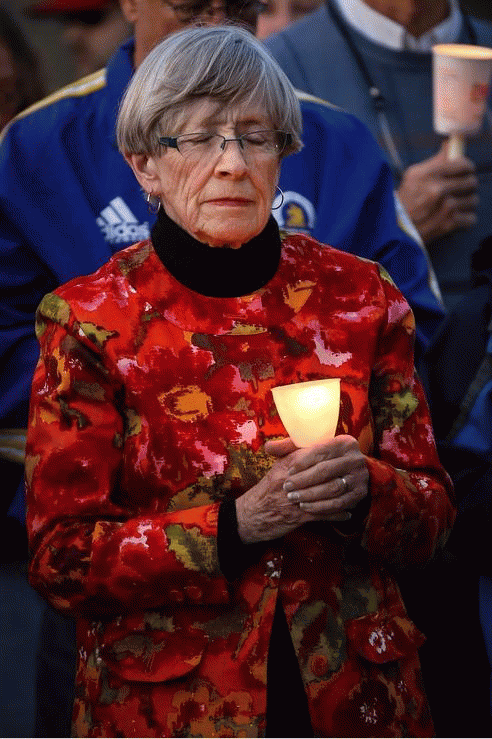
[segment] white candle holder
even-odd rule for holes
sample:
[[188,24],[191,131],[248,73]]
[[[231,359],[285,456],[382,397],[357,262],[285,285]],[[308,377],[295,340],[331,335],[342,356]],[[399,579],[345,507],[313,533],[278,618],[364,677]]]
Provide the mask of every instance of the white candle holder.
[[482,127],[492,73],[492,48],[461,44],[440,44],[433,47],[433,92],[434,128],[437,133],[449,136],[448,157],[451,161],[465,154],[466,137],[476,135]]
[[326,378],[324,379],[274,387],[272,392],[278,413],[287,432],[296,446],[301,448],[324,443],[334,437],[338,421],[340,404],[340,378]]

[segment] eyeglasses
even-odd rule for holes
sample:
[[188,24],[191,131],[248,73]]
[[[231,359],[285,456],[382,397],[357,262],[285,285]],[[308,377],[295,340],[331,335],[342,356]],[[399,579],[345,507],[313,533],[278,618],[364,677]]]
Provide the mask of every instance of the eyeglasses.
[[218,16],[222,19],[226,19],[228,14],[225,4],[217,6],[208,2],[183,3],[175,4],[164,0],[164,4],[169,6],[173,11],[180,22],[186,24],[190,23],[194,20],[201,18],[213,18]]
[[199,0],[196,2],[175,4],[166,0],[163,0],[164,4],[169,6],[173,11],[180,22],[186,24],[198,19],[213,18],[218,16],[222,19],[230,18],[239,20],[244,17],[249,19],[253,13],[256,17],[267,5],[261,0],[228,0],[224,3],[216,6],[209,0]]
[[220,155],[225,149],[227,143],[237,141],[241,150],[248,156],[257,158],[280,155],[291,138],[290,134],[282,131],[268,130],[260,130],[246,133],[234,138],[227,138],[219,134],[205,132],[185,134],[175,137],[169,137],[165,136],[158,139],[159,144],[177,149],[182,156],[188,158],[209,158]]

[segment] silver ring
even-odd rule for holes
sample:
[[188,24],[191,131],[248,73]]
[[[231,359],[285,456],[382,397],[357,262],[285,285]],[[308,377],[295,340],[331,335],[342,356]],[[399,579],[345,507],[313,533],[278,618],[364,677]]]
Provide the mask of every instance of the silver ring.
[[340,480],[343,486],[341,491],[341,495],[344,495],[348,490],[348,483],[345,477],[341,477]]

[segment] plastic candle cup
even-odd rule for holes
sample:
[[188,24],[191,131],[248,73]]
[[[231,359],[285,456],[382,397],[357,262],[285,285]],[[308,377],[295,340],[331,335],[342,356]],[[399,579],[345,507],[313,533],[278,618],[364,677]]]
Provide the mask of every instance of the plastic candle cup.
[[324,379],[274,387],[272,392],[278,413],[287,432],[294,443],[298,447],[306,447],[318,444],[324,443],[334,437],[339,415],[340,401],[340,378],[326,378]]
[[449,158],[454,159],[464,154],[466,137],[475,135],[482,127],[492,72],[492,48],[461,44],[440,44],[433,47],[433,92],[434,128],[437,133],[447,135],[449,139]]

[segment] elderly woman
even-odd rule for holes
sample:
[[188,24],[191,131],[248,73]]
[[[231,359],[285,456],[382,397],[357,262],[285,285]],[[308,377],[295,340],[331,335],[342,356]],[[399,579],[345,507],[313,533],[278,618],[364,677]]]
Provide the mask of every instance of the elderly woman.
[[[299,235],[281,236],[271,215],[282,157],[300,149],[300,115],[296,96],[286,77],[251,33],[232,27],[187,29],[164,40],[137,69],[119,112],[117,136],[120,148],[154,208],[161,208],[151,239],[121,251],[93,275],[73,280],[42,300],[36,325],[42,352],[34,378],[27,453],[28,521],[32,554],[30,572],[32,585],[59,610],[77,615],[79,649],[74,728],[76,736],[429,736],[433,728],[420,678],[418,648],[424,639],[407,617],[393,573],[409,564],[424,564],[444,542],[454,517],[449,481],[437,458],[427,407],[412,364],[413,318],[407,303],[381,267]],[[340,414],[335,439],[298,449],[288,437],[274,406],[272,387],[329,377],[341,378]]]

